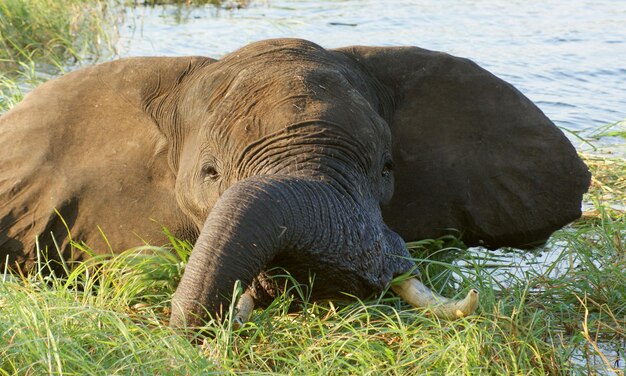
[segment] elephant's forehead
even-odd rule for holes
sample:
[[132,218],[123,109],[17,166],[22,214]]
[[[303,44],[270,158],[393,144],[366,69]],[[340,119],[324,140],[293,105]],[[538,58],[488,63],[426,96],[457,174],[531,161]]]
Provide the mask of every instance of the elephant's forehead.
[[303,48],[298,54],[291,45],[290,48],[275,48],[262,54],[256,54],[251,56],[233,55],[213,67],[207,90],[211,96],[209,103],[211,125],[220,125],[219,132],[239,132],[238,137],[253,140],[269,133],[278,132],[302,123],[317,123],[324,128],[336,128],[350,133],[355,137],[364,137],[361,141],[367,143],[372,139],[385,140],[390,138],[388,127],[377,111],[378,103],[367,86],[366,78],[352,67],[346,66],[324,50],[312,52]]

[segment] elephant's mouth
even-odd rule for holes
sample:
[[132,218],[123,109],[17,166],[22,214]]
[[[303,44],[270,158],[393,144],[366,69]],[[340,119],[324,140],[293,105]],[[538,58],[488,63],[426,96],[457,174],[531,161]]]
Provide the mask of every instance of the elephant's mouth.
[[[307,282],[311,272],[317,274],[312,295],[313,299],[336,298],[350,294],[362,297],[385,290],[396,276],[415,268],[401,238],[383,224],[379,207],[356,203],[347,195],[340,193],[328,183],[300,178],[273,175],[251,177],[236,184],[224,193],[209,215],[195,245],[182,279],[173,297],[170,324],[174,326],[200,326],[208,314],[222,315],[230,304],[235,284],[238,280],[246,290],[239,303],[241,313],[238,319],[243,320],[259,296],[250,288],[262,273],[272,266],[284,267],[300,282]],[[420,307],[431,307],[436,315],[445,318],[452,318],[468,315],[476,308],[478,294],[472,290],[467,298],[459,302],[448,300],[430,291],[414,277],[391,288],[411,304]]]
[[[415,277],[409,277],[409,278],[401,280],[391,285],[391,289],[407,303],[416,308],[424,309],[428,312],[441,319],[449,320],[453,320],[465,317],[474,313],[478,306],[479,302],[479,292],[475,289],[471,289],[463,299],[457,300],[447,298],[442,296],[431,290]],[[269,304],[271,300],[275,298],[278,291],[274,289],[276,285],[268,281],[267,277],[263,276],[256,279],[252,286],[245,293],[240,296],[236,306],[236,310],[234,319],[237,324],[241,325],[248,321],[256,305],[260,303],[260,305],[265,306]],[[334,286],[339,289],[342,286]],[[319,296],[319,291],[315,295]],[[336,293],[337,289],[332,292]]]

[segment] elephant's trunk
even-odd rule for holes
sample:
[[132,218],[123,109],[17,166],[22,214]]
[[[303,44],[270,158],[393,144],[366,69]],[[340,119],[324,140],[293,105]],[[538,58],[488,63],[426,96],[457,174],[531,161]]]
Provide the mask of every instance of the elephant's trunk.
[[[353,248],[369,249],[363,240],[363,226],[358,225],[370,219],[365,209],[355,203],[355,199],[344,193],[339,193],[340,188],[328,182],[298,177],[273,175],[251,177],[233,185],[220,198],[209,214],[194,247],[182,279],[173,297],[170,326],[199,326],[209,314],[221,316],[229,306],[236,280],[245,289],[268,265],[281,252],[280,265],[296,273],[325,261],[332,266],[344,264],[353,269],[345,273],[347,281],[370,278],[366,272],[383,273],[375,267],[364,267],[364,273],[353,272],[361,261],[348,252]],[[351,290],[348,284],[332,288]],[[369,257],[376,258],[381,250],[377,250]],[[369,243],[375,237],[368,234]]]
[[174,327],[189,326],[200,326],[205,318],[210,314],[221,315],[228,307],[236,281],[239,280],[244,288],[250,284],[253,279],[275,255],[282,247],[292,229],[285,225],[285,210],[293,205],[292,201],[296,199],[284,184],[276,184],[268,179],[248,179],[235,185],[226,191],[211,211],[195,244],[183,276],[173,297],[170,325]]
[[[235,184],[224,193],[208,216],[193,250],[184,274],[172,300],[171,327],[199,327],[209,314],[222,316],[229,306],[235,284],[239,280],[244,290],[267,266],[283,266],[298,280],[305,280],[310,272],[318,278],[313,291],[314,298],[326,298],[341,297],[343,292],[362,297],[383,290],[395,276],[411,271],[414,267],[402,239],[383,223],[377,203],[366,195],[352,196],[340,187],[325,181],[285,176],[255,176]],[[443,300],[422,286],[427,296],[433,296],[426,302]],[[421,295],[412,293],[413,299],[423,306]],[[247,315],[253,306],[251,300],[244,310]],[[411,303],[411,298],[399,291]]]

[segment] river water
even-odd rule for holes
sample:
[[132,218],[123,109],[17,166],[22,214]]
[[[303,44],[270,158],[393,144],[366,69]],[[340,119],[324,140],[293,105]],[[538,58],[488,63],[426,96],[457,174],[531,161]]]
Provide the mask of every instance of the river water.
[[[253,0],[248,8],[227,10],[208,6],[199,7],[171,6],[127,8],[117,47],[120,56],[155,55],[203,55],[217,58],[248,43],[263,39],[281,37],[297,37],[307,39],[329,48],[358,44],[387,46],[398,45],[412,45],[470,58],[497,75],[513,84],[530,98],[560,127],[591,137],[600,127],[626,119],[626,0],[573,1],[563,0],[528,1],[514,0],[473,0],[452,2],[435,0],[414,1],[346,0],[302,0]],[[626,130],[626,124],[616,124],[617,130]],[[571,137],[580,148],[586,146]]]

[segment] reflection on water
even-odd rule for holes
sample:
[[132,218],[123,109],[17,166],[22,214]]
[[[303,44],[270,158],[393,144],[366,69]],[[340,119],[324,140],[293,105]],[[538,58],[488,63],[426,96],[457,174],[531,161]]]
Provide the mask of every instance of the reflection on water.
[[202,55],[219,57],[255,40],[279,37],[298,37],[311,40],[326,47],[337,47],[355,44],[370,45],[414,45],[470,58],[516,86],[534,101],[559,126],[586,134],[599,126],[626,119],[626,1],[603,0],[595,1],[578,1],[554,0],[535,2],[500,0],[451,2],[428,1],[330,0],[299,1],[289,0],[258,1],[245,9],[224,10],[213,7],[144,7],[128,8],[118,47],[122,56],[149,55]]

